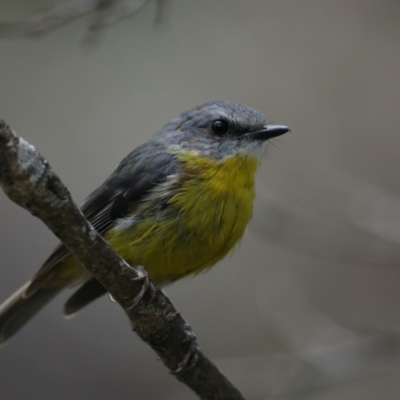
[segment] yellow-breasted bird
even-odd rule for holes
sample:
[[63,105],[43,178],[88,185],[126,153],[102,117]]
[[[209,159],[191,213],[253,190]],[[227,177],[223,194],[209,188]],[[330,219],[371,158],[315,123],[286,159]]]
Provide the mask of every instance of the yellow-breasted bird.
[[[186,276],[208,269],[224,257],[241,238],[252,215],[255,173],[266,141],[290,131],[288,127],[268,124],[263,114],[247,106],[226,102],[210,102],[190,110],[165,125],[151,140],[132,151],[101,186],[91,194],[82,206],[82,211],[92,224],[129,264],[143,266],[158,287]],[[81,285],[65,304],[64,312],[67,316],[73,314],[95,299],[106,293],[106,289],[87,272],[61,243],[53,252],[33,278],[0,306],[0,343],[4,342],[16,332],[57,294],[64,288]]]

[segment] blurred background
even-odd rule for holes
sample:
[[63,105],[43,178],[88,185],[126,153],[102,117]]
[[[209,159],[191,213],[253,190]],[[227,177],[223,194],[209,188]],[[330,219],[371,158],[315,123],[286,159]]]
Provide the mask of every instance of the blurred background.
[[[400,191],[399,174],[400,78],[400,2],[393,0],[250,0],[172,0],[159,25],[155,27],[156,3],[150,0],[137,14],[102,31],[94,45],[82,45],[89,21],[84,18],[38,37],[0,40],[0,116],[41,151],[70,190],[78,204],[99,185],[129,151],[150,138],[165,122],[189,108],[210,100],[227,100],[246,104],[263,111],[272,122],[289,125],[293,132],[271,142],[257,179],[257,197],[253,220],[236,251],[208,273],[170,285],[165,291],[196,332],[201,348],[250,399],[342,399],[400,399]],[[62,294],[0,350],[0,384],[3,400],[32,398],[70,400],[123,398],[142,399],[195,399],[195,395],[170,375],[154,353],[133,334],[122,310],[105,296],[68,322],[60,314],[68,292]],[[10,201],[0,192],[0,302],[32,276],[58,241],[40,221]],[[0,3],[0,20],[9,21],[25,19],[56,1],[5,0]]]

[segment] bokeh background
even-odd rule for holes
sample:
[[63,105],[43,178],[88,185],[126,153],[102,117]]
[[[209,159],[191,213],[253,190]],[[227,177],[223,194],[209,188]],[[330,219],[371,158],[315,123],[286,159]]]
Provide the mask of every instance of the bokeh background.
[[[245,103],[264,112],[272,122],[289,125],[294,132],[271,142],[257,180],[258,193],[253,220],[244,239],[233,254],[208,273],[176,283],[165,291],[197,333],[201,348],[235,383],[249,399],[400,399],[400,187],[399,178],[400,76],[400,3],[395,0],[250,0],[173,0],[159,27],[154,25],[156,3],[150,1],[140,12],[102,32],[95,46],[82,46],[88,20],[80,20],[35,39],[1,39],[0,44],[0,114],[16,131],[37,146],[69,188],[78,204],[106,178],[122,157],[147,139],[172,117],[193,106],[216,99]],[[65,292],[0,350],[0,384],[2,400],[33,398],[67,400],[124,398],[139,399],[195,399],[194,395],[170,375],[152,351],[133,334],[121,309],[105,297],[68,322],[60,316]],[[41,222],[9,201],[1,191],[0,196],[0,300],[4,299],[33,275],[58,241]],[[6,0],[0,3],[0,20],[22,20],[55,1]]]

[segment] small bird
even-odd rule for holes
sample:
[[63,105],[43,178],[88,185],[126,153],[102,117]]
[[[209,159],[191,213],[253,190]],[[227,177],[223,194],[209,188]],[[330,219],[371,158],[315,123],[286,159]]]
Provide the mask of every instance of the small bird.
[[[255,173],[266,142],[289,131],[287,126],[269,124],[262,113],[243,105],[226,102],[215,101],[193,108],[167,123],[151,140],[138,147],[127,156],[105,182],[86,199],[81,210],[94,227],[129,264],[144,267],[156,287],[161,287],[176,280],[210,268],[225,256],[241,238],[252,215],[253,206]],[[70,316],[92,301],[105,294],[106,290],[75,258],[64,245],[60,244],[45,262],[35,276],[0,306],[0,343],[4,342],[14,334],[56,295],[63,289],[80,285],[65,304],[64,315]]]

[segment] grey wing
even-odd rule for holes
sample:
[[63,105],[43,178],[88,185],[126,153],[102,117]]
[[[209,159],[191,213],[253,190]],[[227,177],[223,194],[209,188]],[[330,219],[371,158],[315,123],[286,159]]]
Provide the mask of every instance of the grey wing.
[[[100,234],[107,232],[117,219],[131,214],[146,195],[157,185],[166,180],[167,176],[176,172],[179,167],[179,163],[173,155],[153,145],[149,142],[134,151],[123,160],[112,175],[96,190],[89,196],[80,209],[89,221]],[[60,243],[33,278],[26,292],[28,295],[36,291],[51,275],[52,267],[72,254],[64,245]]]

